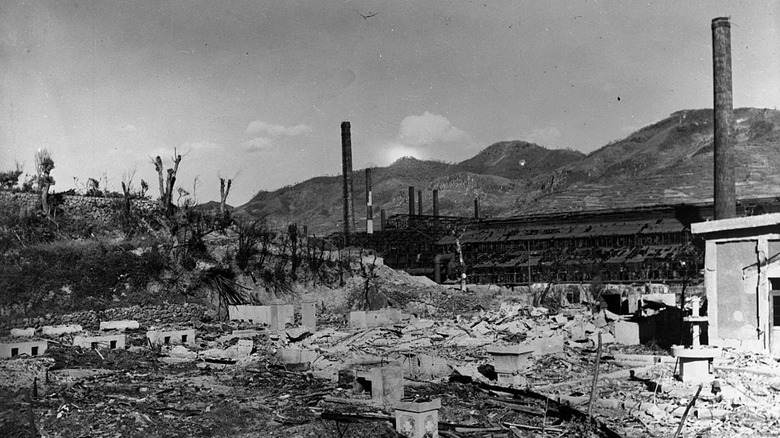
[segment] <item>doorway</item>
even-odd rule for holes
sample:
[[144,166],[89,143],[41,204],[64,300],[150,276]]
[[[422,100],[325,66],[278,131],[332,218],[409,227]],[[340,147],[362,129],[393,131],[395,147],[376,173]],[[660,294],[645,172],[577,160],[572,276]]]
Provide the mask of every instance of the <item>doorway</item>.
[[780,278],[769,278],[771,289],[769,295],[770,303],[769,303],[771,327],[770,336],[770,353],[774,356],[780,356]]

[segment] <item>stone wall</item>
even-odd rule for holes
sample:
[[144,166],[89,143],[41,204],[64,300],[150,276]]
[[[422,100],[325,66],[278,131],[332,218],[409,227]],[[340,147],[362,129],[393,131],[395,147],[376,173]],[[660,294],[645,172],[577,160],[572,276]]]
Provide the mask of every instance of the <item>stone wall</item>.
[[195,323],[213,317],[213,311],[202,305],[189,303],[179,304],[165,304],[161,305],[143,306],[138,305],[120,308],[112,308],[101,311],[84,311],[61,315],[50,314],[39,317],[21,318],[10,320],[0,318],[0,332],[7,332],[12,328],[23,328],[30,327],[39,328],[43,326],[80,324],[85,330],[98,330],[101,321],[127,320],[137,320],[142,327],[158,327],[186,323]]
[[[89,197],[77,195],[63,195],[61,204],[57,204],[57,208],[62,210],[63,214],[69,217],[78,217],[105,223],[109,223],[116,219],[118,209],[117,203],[122,202],[122,198]],[[0,207],[22,213],[33,211],[40,209],[39,193],[27,193],[0,191]],[[136,199],[131,201],[132,208],[143,216],[151,215],[156,213],[158,205],[156,201],[144,199]],[[54,202],[57,194],[50,194],[50,202]]]

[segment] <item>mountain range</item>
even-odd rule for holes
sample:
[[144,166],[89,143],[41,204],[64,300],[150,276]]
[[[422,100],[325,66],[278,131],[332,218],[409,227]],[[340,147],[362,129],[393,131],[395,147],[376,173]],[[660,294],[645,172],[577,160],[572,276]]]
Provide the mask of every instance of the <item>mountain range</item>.
[[[479,198],[481,216],[502,217],[577,211],[705,202],[712,201],[714,156],[713,133],[713,111],[708,109],[678,111],[666,118],[587,154],[572,150],[548,149],[536,144],[515,140],[492,144],[470,159],[457,163],[401,158],[389,166],[372,168],[372,187],[374,219],[378,224],[380,210],[384,209],[387,216],[408,212],[408,186],[423,191],[423,214],[432,214],[432,190],[438,189],[440,214],[446,216],[473,216],[474,198]],[[318,177],[273,191],[260,191],[247,204],[237,207],[238,214],[254,218],[264,218],[272,228],[291,223],[307,225],[310,233],[328,234],[342,229],[342,180],[340,176]],[[736,190],[738,199],[780,196],[780,111],[770,109],[740,108],[734,110]],[[354,205],[358,232],[365,229],[365,170],[355,170],[354,175]]]

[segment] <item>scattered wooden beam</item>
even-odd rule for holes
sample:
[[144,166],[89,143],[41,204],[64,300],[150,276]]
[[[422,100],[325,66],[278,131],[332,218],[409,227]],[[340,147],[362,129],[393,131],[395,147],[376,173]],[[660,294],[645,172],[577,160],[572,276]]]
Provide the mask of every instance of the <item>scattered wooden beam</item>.
[[702,389],[703,385],[704,384],[700,384],[693,398],[689,402],[684,412],[679,425],[673,437],[677,438],[679,437],[685,422],[690,410],[695,403]]

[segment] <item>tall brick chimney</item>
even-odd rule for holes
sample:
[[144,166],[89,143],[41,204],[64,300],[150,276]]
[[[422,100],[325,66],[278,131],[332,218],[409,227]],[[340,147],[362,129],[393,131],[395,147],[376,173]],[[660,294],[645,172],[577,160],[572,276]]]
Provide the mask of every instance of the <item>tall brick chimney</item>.
[[734,142],[731,51],[730,21],[728,17],[720,17],[712,20],[711,28],[712,32],[714,86],[714,196],[715,220],[736,217],[736,198],[735,179]]
[[371,168],[367,168],[365,172],[366,172],[366,226],[367,234],[373,234],[373,210],[372,187],[372,177]]
[[408,190],[409,196],[408,194],[409,208],[409,215],[414,217],[415,213],[415,190],[414,186],[409,186]]
[[433,192],[433,216],[438,218],[439,214],[438,190],[434,189]]
[[343,190],[343,218],[344,222],[343,226],[345,238],[349,241],[350,231],[355,229],[355,225],[353,193],[352,156],[351,143],[350,122],[346,121],[341,123],[342,149]]

